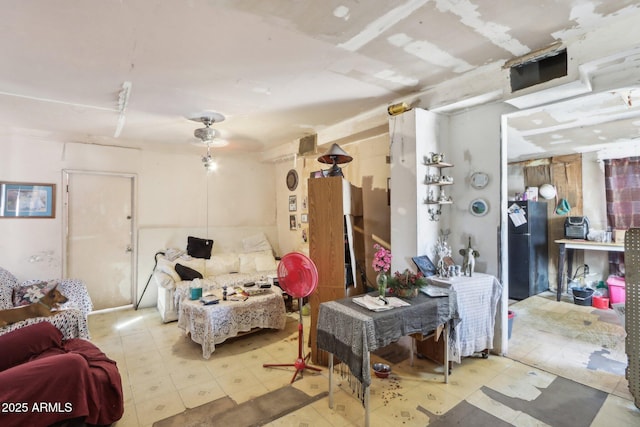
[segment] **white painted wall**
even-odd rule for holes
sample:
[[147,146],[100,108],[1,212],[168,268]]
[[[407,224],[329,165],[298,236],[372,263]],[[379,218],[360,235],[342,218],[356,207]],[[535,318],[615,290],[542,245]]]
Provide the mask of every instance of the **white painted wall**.
[[[454,259],[458,265],[462,263],[462,257],[457,251],[467,247],[469,235],[474,248],[481,253],[476,262],[476,270],[482,272],[498,276],[499,255],[497,239],[500,222],[500,151],[501,143],[500,116],[512,108],[504,104],[496,103],[451,116],[449,130],[448,155],[455,166],[452,170],[455,184],[451,190],[454,202],[451,214],[451,230],[450,243],[454,251]],[[469,204],[478,197],[486,200],[489,206],[489,211],[485,216],[477,217],[469,212]],[[470,186],[470,178],[473,173],[480,171],[489,174],[489,183],[484,189],[476,189]]]
[[[442,214],[439,221],[430,221],[429,209],[437,209],[439,205],[429,205],[424,203],[430,188],[437,192],[440,188],[425,186],[425,176],[429,173],[442,173],[449,174],[453,170],[440,171],[425,167],[425,157],[432,152],[446,151],[447,131],[447,117],[433,113],[423,109],[416,108],[400,115],[390,118],[391,148],[391,233],[392,261],[391,271],[402,271],[407,268],[416,269],[411,258],[418,255],[428,255],[435,264],[436,260],[434,249],[441,228],[448,228],[451,205],[440,206]],[[446,161],[450,162],[447,154]]]
[[[451,152],[450,157],[455,166],[453,170],[454,182],[452,192],[454,203],[451,215],[451,232],[450,241],[456,263],[461,264],[462,256],[458,253],[459,249],[466,248],[470,235],[472,246],[481,253],[476,262],[476,270],[502,278],[503,293],[497,309],[495,334],[493,351],[499,354],[506,354],[508,350],[507,328],[508,294],[507,276],[500,259],[507,250],[500,247],[506,242],[506,231],[501,211],[506,205],[506,182],[501,182],[502,165],[506,174],[506,159],[502,159],[503,153],[501,134],[501,116],[513,109],[505,104],[495,103],[452,116],[450,120],[448,148]],[[478,197],[488,202],[489,210],[485,216],[477,217],[469,212],[469,204]],[[477,171],[486,172],[489,176],[489,183],[484,189],[476,189],[470,186],[470,176]],[[500,234],[501,226],[504,231]]]
[[[303,206],[305,197],[307,197],[307,180],[309,176],[305,169],[305,163],[311,161],[310,159],[296,158],[292,157],[275,164],[275,186],[276,202],[275,209],[277,220],[278,239],[280,243],[281,255],[294,251],[302,252],[308,255],[308,245],[303,240],[302,235],[303,227],[308,229],[308,224],[301,224],[301,213],[308,213],[308,200],[306,208]],[[293,192],[287,188],[286,181],[287,172],[292,169],[298,172],[298,186]],[[296,211],[292,212],[289,211],[289,196],[296,196]],[[296,230],[291,230],[289,219],[290,215],[295,215],[297,226]]]
[[[301,215],[308,212],[308,206],[304,207],[304,201],[308,196],[308,181],[311,172],[329,168],[329,165],[318,162],[317,158],[325,152],[329,147],[318,147],[317,153],[298,157],[290,156],[275,163],[275,180],[277,223],[279,242],[282,255],[292,251],[298,251],[308,254],[308,242],[303,241],[303,231],[308,232],[308,223],[300,223]],[[389,167],[386,163],[386,158],[389,153],[389,137],[387,133],[338,145],[354,158],[351,162],[342,166],[345,179],[355,186],[362,187],[365,183],[370,186],[370,191],[382,191],[386,193],[387,184],[386,180],[389,175]],[[296,170],[299,178],[298,188],[291,192],[286,185],[286,176],[290,169]],[[297,202],[297,209],[294,213],[288,211],[289,196],[296,196]],[[290,230],[289,215],[295,215],[300,226],[295,230]],[[365,221],[375,221],[375,213],[368,212]],[[372,228],[377,228],[377,224],[372,224]]]
[[0,181],[56,183],[56,200],[55,219],[30,219],[0,218],[0,266],[7,269],[20,279],[44,279],[62,277],[62,211],[63,207],[61,182],[63,169],[99,170],[113,172],[132,172],[140,158],[140,150],[50,141],[43,139],[26,139],[22,137],[9,135],[3,142],[0,158]]
[[22,136],[9,136],[2,144],[0,155],[0,181],[56,183],[56,215],[54,219],[0,219],[0,266],[10,271],[21,280],[36,278],[44,279],[62,277],[62,243],[63,239],[61,178],[63,169],[74,169],[132,173],[138,176],[138,227],[203,227],[207,225],[207,202],[209,206],[208,226],[274,226],[276,222],[275,171],[273,164],[260,162],[258,155],[220,156],[218,171],[208,176],[198,156],[169,153],[29,138]]

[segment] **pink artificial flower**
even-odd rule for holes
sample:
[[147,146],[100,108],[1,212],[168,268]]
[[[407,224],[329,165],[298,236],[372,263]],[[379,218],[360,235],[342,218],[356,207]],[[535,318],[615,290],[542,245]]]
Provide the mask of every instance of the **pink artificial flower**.
[[390,270],[391,264],[391,252],[380,245],[376,243],[373,248],[376,249],[373,259],[372,265],[373,269],[377,272],[386,272]]

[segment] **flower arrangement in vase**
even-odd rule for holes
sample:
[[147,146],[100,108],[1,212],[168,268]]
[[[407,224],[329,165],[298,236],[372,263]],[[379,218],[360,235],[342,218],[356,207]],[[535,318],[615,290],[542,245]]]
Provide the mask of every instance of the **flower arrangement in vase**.
[[379,296],[385,298],[388,278],[387,272],[390,270],[391,264],[391,252],[377,243],[373,245],[376,251],[373,258],[372,267],[378,274],[376,277],[376,282],[379,294]]
[[388,286],[391,293],[401,297],[411,298],[416,296],[420,288],[425,286],[428,284],[426,279],[422,273],[420,272],[415,273],[409,269],[405,269],[402,273],[397,271],[388,279]]

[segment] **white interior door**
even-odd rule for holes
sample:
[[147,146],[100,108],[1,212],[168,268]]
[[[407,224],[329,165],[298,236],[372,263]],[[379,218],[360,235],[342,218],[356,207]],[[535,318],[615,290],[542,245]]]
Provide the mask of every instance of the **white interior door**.
[[134,276],[133,272],[134,250],[133,232],[134,228],[133,208],[135,177],[131,175],[65,171],[66,193],[66,248],[65,277],[82,279],[86,284],[96,310],[125,306],[134,303]]

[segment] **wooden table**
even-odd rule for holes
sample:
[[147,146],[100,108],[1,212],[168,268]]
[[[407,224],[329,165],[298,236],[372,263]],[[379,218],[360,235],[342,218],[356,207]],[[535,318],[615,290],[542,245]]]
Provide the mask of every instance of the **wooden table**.
[[579,239],[561,239],[554,242],[559,245],[559,249],[557,279],[557,301],[561,300],[563,285],[563,278],[565,262],[566,257],[568,276],[569,279],[572,270],[573,256],[574,249],[585,250],[615,252],[624,252],[624,244],[620,243],[609,243],[590,241]]
[[[365,410],[365,426],[369,426],[369,386],[371,382],[370,352],[396,341],[401,337],[416,334],[428,335],[442,326],[444,340],[448,340],[449,329],[457,324],[456,306],[449,297],[432,298],[420,293],[417,297],[405,300],[412,305],[379,312],[371,311],[353,302],[352,297],[320,304],[317,331],[317,348],[329,352],[329,407],[333,408],[333,379],[332,375],[334,354],[349,367],[351,373],[362,387],[362,397]],[[444,383],[448,382],[448,346],[445,346],[444,369]]]

